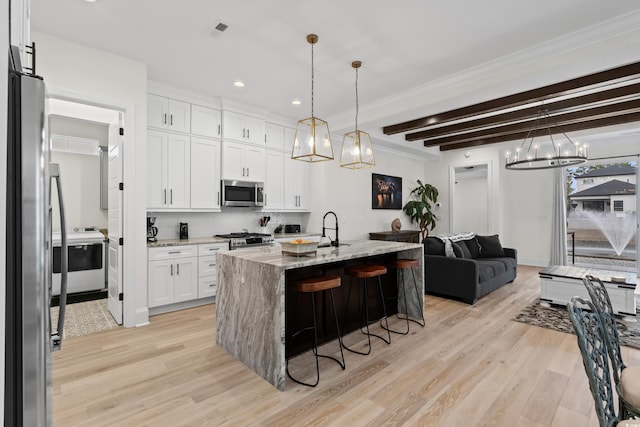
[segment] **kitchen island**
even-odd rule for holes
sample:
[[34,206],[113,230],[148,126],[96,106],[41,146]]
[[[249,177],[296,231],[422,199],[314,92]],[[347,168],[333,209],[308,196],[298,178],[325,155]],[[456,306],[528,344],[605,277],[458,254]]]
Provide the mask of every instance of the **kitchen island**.
[[[216,343],[281,391],[286,387],[285,362],[288,348],[286,341],[289,310],[294,301],[288,301],[287,283],[298,278],[322,274],[340,274],[344,267],[364,263],[382,263],[386,260],[398,258],[417,259],[420,263],[419,271],[414,271],[419,293],[415,294],[412,274],[405,275],[405,294],[407,298],[407,314],[413,318],[420,318],[424,308],[424,272],[422,267],[423,249],[421,244],[365,240],[347,242],[339,247],[318,248],[316,255],[298,257],[282,254],[279,245],[217,253],[218,283],[216,303]],[[394,288],[397,274],[394,270],[390,270],[386,280],[391,280]],[[404,313],[405,302],[397,298],[397,309]],[[343,289],[348,282],[343,280]]]

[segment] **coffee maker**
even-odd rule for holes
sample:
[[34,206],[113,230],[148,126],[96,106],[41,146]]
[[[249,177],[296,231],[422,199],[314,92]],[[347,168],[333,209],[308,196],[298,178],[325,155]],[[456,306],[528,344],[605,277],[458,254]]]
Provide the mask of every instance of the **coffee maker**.
[[150,242],[154,242],[157,240],[156,238],[158,231],[157,227],[154,226],[156,219],[156,217],[147,217],[147,241]]

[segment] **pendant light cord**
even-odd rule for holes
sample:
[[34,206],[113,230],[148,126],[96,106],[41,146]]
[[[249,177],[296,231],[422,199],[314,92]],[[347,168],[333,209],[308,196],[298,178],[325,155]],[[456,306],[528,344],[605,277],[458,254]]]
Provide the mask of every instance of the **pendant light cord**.
[[355,125],[355,130],[357,133],[358,129],[358,115],[359,111],[358,94],[358,68],[355,69],[356,73],[355,87],[356,101],[356,106]]
[[311,116],[313,119],[314,115],[314,43],[311,43]]

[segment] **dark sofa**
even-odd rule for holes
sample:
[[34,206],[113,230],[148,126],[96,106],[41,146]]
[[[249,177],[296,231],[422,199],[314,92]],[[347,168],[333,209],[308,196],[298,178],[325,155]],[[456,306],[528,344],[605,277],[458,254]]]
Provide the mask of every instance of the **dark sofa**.
[[470,239],[451,243],[455,256],[445,256],[445,243],[439,237],[428,237],[423,240],[424,248],[425,293],[433,294],[461,300],[469,304],[475,304],[479,298],[513,281],[517,273],[517,249],[502,247],[497,235],[491,236],[476,236]]

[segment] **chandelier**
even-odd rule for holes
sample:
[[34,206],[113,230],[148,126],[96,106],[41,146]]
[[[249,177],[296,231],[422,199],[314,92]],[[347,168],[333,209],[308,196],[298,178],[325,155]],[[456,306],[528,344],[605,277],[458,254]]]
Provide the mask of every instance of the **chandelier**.
[[341,167],[353,169],[357,169],[376,166],[372,148],[370,136],[368,133],[358,130],[358,114],[359,110],[358,97],[358,70],[362,65],[361,61],[353,61],[351,67],[355,69],[356,75],[355,85],[356,103],[355,130],[347,133],[344,135],[341,153]]
[[[529,170],[555,168],[580,164],[587,161],[587,147],[573,142],[564,132],[560,132],[565,137],[569,144],[563,146],[562,142],[554,140],[549,122],[549,115],[547,109],[540,109],[535,121],[519,148],[517,148],[513,154],[506,152],[506,169],[515,170]],[[549,143],[542,145],[533,143],[536,136],[545,130],[548,137]],[[527,146],[526,151],[523,149]]]
[[333,151],[330,138],[330,134],[327,122],[314,116],[314,62],[313,47],[318,40],[318,36],[310,33],[307,37],[307,41],[311,46],[311,117],[300,120],[297,123],[291,158],[309,162],[315,162],[331,160],[334,158]]

